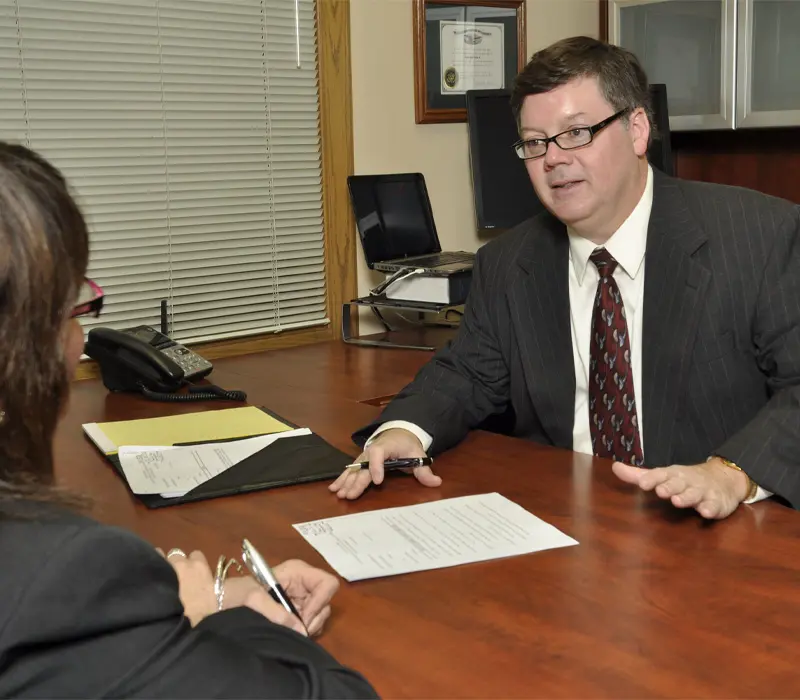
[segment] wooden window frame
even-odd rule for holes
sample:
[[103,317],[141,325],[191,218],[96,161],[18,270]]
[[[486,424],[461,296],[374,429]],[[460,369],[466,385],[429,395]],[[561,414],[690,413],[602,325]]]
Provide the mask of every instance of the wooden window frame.
[[[315,0],[318,61],[323,217],[328,325],[191,345],[193,349],[210,360],[273,349],[297,346],[341,338],[342,305],[357,295],[356,248],[355,228],[347,188],[347,178],[354,170],[350,49],[350,0]],[[76,370],[75,380],[100,377],[96,362],[84,361]]]

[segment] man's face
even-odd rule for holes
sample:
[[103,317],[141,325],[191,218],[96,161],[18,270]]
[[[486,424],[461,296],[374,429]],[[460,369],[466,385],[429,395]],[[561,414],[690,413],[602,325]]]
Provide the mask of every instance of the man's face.
[[[550,143],[544,156],[524,161],[539,199],[562,222],[577,229],[603,231],[610,226],[609,236],[623,222],[641,196],[643,164],[641,157],[646,154],[649,135],[649,123],[643,110],[638,109],[628,114],[629,124],[622,119],[617,119],[597,133],[589,144],[572,150],[564,150],[554,143]],[[613,115],[616,111],[603,97],[595,78],[580,78],[545,93],[526,96],[520,115],[521,139],[545,138],[579,127],[591,127]]]

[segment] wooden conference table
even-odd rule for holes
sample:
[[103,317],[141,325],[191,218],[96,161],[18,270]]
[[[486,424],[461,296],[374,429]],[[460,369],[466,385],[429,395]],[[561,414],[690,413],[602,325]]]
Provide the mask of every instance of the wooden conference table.
[[[727,521],[708,523],[617,482],[607,462],[490,433],[474,433],[436,463],[443,487],[428,491],[406,476],[396,476],[355,502],[339,502],[321,482],[150,511],[137,503],[81,431],[83,422],[126,419],[229,406],[221,403],[174,405],[107,393],[98,380],[74,383],[69,411],[59,430],[56,445],[57,477],[62,484],[93,497],[97,519],[130,528],[160,548],[202,549],[212,562],[222,553],[236,554],[241,537],[249,537],[273,562],[294,557],[328,568],[290,525],[305,520],[496,490],[580,541],[578,546],[486,563],[341,585],[330,625],[319,641],[339,659],[363,672],[384,697],[443,698],[677,698],[800,698],[800,514],[770,501],[741,508]],[[430,356],[424,352],[350,347],[338,342],[216,361],[212,379],[222,387],[246,389],[252,404],[267,406],[293,422],[307,426],[339,448],[356,455],[348,435],[379,412],[380,398],[397,392]]]

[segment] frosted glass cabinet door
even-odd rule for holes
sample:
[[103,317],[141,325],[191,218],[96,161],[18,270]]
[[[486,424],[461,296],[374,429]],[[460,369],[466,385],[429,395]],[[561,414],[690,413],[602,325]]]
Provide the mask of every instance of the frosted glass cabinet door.
[[734,127],[735,51],[736,0],[609,0],[609,40],[634,52],[646,70],[650,83],[666,83],[671,130],[710,129],[730,129]]
[[800,126],[800,3],[796,0],[739,0],[737,115],[737,127]]

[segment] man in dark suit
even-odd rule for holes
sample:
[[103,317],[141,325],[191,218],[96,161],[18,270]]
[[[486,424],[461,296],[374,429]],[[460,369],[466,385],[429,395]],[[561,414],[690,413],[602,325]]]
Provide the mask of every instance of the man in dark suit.
[[[357,498],[370,483],[383,481],[383,459],[443,452],[492,415],[513,409],[515,436],[613,459],[616,476],[708,518],[725,518],[741,504],[777,494],[800,507],[800,207],[750,190],[673,179],[651,169],[646,156],[652,132],[647,78],[635,57],[623,49],[581,36],[561,41],[535,54],[516,81],[511,101],[521,130],[517,154],[523,158],[537,194],[547,210],[482,248],[478,254],[469,301],[457,339],[429,362],[374,423],[353,436],[359,442],[368,441],[362,458],[370,461],[370,470],[343,474],[330,488],[343,498]],[[442,481],[424,466],[414,470],[419,482],[434,487]]]

